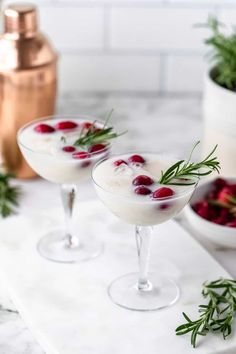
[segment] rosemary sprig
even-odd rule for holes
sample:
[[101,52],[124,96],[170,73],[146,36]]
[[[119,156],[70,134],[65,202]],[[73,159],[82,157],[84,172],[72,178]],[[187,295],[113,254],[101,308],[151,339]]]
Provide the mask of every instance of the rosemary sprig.
[[[194,146],[187,160],[181,160],[177,162],[170,167],[165,171],[161,171],[161,177],[159,181],[160,184],[173,185],[194,185],[197,181],[191,181],[191,179],[197,178],[208,175],[214,171],[216,171],[219,173],[220,168],[220,164],[216,157],[213,157],[214,153],[217,148],[217,144],[208,156],[201,161],[196,163],[190,161],[195,148],[199,145],[200,141],[198,141]],[[181,182],[181,179],[185,179],[185,181]]]
[[106,145],[107,144],[113,139],[118,137],[126,133],[127,132],[117,133],[115,132],[113,127],[106,127],[111,116],[113,112],[113,110],[111,110],[102,128],[98,129],[95,125],[96,121],[94,121],[91,127],[85,132],[82,130],[78,139],[75,141],[74,146],[81,146],[81,147],[94,145],[97,144],[102,143]]
[[203,283],[203,287],[202,294],[205,298],[209,299],[207,305],[199,305],[199,313],[201,313],[198,319],[193,321],[184,313],[183,314],[186,322],[176,328],[176,335],[183,335],[191,332],[191,344],[195,349],[198,336],[204,336],[210,332],[221,332],[225,340],[232,332],[232,325],[236,309],[236,281],[234,280],[221,278],[215,281]]
[[14,213],[15,212],[15,208],[18,204],[18,198],[20,194],[20,192],[19,187],[10,185],[10,180],[13,176],[10,174],[5,174],[0,172],[0,215],[4,218]]

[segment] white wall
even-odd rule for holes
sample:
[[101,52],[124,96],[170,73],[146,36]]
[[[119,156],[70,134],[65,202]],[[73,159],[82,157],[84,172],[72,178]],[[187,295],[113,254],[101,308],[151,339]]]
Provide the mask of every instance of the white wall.
[[[74,91],[82,93],[105,92],[157,94],[155,93],[195,93],[201,91],[203,73],[206,68],[206,64],[203,58],[204,49],[203,41],[209,34],[206,29],[194,28],[194,24],[206,22],[208,14],[215,14],[229,25],[236,24],[236,0],[114,0],[33,0],[39,6],[41,29],[49,35],[60,54],[60,89],[62,93]],[[5,4],[13,2],[6,0]]]

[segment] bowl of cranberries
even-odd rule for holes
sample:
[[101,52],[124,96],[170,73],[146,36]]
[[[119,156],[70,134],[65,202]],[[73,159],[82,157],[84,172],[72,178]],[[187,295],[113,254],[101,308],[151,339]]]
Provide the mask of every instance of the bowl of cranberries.
[[190,224],[194,230],[214,243],[218,245],[236,248],[236,178],[216,178],[216,179],[204,182],[198,186],[190,202],[186,207],[185,214]]

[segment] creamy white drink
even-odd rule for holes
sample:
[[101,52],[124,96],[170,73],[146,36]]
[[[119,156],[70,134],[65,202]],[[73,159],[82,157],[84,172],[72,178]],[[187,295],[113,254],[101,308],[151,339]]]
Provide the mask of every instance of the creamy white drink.
[[[101,144],[97,144],[89,146],[76,146],[75,142],[82,135],[86,133],[94,123],[85,119],[73,119],[59,118],[57,119],[51,119],[41,120],[27,126],[21,130],[18,136],[18,140],[21,151],[29,164],[39,175],[48,180],[55,183],[78,183],[90,177],[92,166],[100,159],[106,156],[108,152],[108,146]],[[94,129],[100,130],[104,127],[101,123],[95,122]]]
[[123,220],[131,224],[143,226],[155,225],[163,222],[171,218],[183,208],[191,197],[193,190],[193,186],[181,185],[183,186],[161,185],[158,182],[162,170],[165,170],[173,164],[174,160],[169,160],[162,156],[156,154],[146,153],[140,154],[126,154],[110,158],[99,163],[93,170],[93,178],[97,192],[99,197],[112,212]]

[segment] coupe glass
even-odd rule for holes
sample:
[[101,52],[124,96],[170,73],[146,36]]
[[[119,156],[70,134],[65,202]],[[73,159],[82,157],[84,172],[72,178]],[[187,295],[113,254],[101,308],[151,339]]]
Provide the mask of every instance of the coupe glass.
[[[139,268],[139,273],[132,273],[124,275],[114,280],[110,285],[108,289],[108,293],[112,301],[116,304],[124,308],[132,310],[147,311],[161,309],[169,306],[173,304],[178,300],[180,292],[178,287],[174,280],[165,277],[160,274],[153,273],[149,273],[149,263],[151,243],[153,232],[153,226],[164,222],[170,219],[180,212],[190,199],[197,184],[197,180],[195,180],[193,185],[181,188],[178,193],[168,197],[155,199],[145,200],[135,198],[123,196],[102,186],[101,179],[99,184],[96,178],[96,169],[103,164],[104,160],[97,163],[94,167],[92,172],[92,176],[96,191],[100,199],[111,212],[127,223],[135,225],[135,236],[137,249]],[[125,158],[124,155],[116,156],[117,160]],[[114,161],[114,156],[105,161]],[[145,153],[139,152],[137,153],[145,156]]]
[[50,119],[50,124],[52,125],[61,119],[66,120],[72,120],[79,124],[85,121],[93,123],[96,120],[97,125],[102,127],[105,122],[100,122],[93,117],[89,116],[64,116],[56,115],[35,120],[21,128],[17,135],[18,144],[23,155],[30,166],[42,177],[54,183],[59,184],[65,217],[65,228],[61,230],[54,230],[49,232],[39,240],[37,248],[40,254],[47,259],[57,262],[72,263],[85,260],[96,257],[102,250],[103,245],[100,241],[93,237],[88,239],[83,235],[79,235],[74,231],[73,222],[73,212],[77,194],[77,186],[90,177],[93,165],[108,155],[109,151],[109,145],[105,149],[101,151],[88,154],[90,158],[76,159],[72,157],[68,159],[61,156],[53,155],[47,152],[39,152],[31,147],[29,147],[22,142],[22,133],[27,129],[33,129],[36,124],[41,123]]

